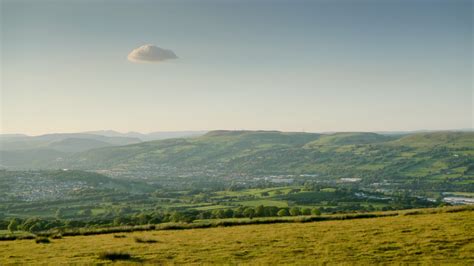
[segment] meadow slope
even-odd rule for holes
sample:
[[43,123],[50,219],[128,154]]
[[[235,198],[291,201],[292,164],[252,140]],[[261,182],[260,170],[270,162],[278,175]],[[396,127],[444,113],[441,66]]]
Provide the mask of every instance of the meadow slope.
[[[50,264],[73,263],[99,263],[109,262],[98,257],[101,252],[114,251],[123,251],[133,256],[125,263],[254,263],[271,264],[346,263],[350,262],[363,264],[384,263],[409,263],[436,264],[443,263],[469,265],[474,264],[474,212],[470,210],[461,212],[447,212],[431,214],[403,215],[389,217],[353,220],[282,224],[254,225],[200,229],[139,232],[120,234],[120,238],[112,234],[88,236],[65,237],[61,239],[52,239],[50,244],[36,244],[34,240],[21,240],[0,242],[0,264],[14,264],[21,263],[31,264],[46,263]],[[136,238],[141,238],[145,243],[137,242]]]

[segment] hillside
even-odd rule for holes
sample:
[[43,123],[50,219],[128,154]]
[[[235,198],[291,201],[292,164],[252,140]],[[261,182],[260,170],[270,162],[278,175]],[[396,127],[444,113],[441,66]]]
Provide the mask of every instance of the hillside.
[[65,139],[53,142],[48,145],[48,148],[59,151],[64,152],[80,152],[92,149],[106,147],[114,146],[114,144],[108,142],[92,139],[70,138]]
[[303,145],[318,138],[320,134],[306,133],[287,133],[268,131],[213,131],[200,137],[188,139],[174,139],[146,142],[132,145],[92,150],[73,156],[67,162],[70,167],[96,169],[119,168],[133,169],[142,168],[156,168],[181,169],[185,171],[204,171],[217,169],[209,169],[210,164],[218,168],[228,167],[236,160],[240,158],[257,156],[263,152],[271,153],[291,149],[301,149]]
[[0,135],[0,167],[11,168],[22,168],[26,169],[39,168],[45,168],[53,162],[61,161],[65,157],[72,153],[83,152],[91,149],[121,145],[126,145],[141,142],[141,139],[127,137],[115,136],[104,136],[91,134],[77,133],[69,133],[65,134],[50,134],[37,136],[15,135]]
[[[95,194],[91,196],[97,197],[100,191],[109,191],[125,193],[141,193],[150,192],[151,186],[138,182],[121,180],[115,179],[96,173],[72,170],[50,170],[46,171],[0,171],[0,198],[2,201],[0,204],[0,213],[4,216],[14,209],[26,216],[34,216],[38,217],[42,210],[52,209],[53,213],[57,206],[54,205],[53,200],[57,200],[61,204],[61,200],[70,199],[77,199],[80,201],[87,201],[82,192],[93,191]],[[33,202],[41,202],[45,205],[32,210],[18,205],[23,204],[27,204]],[[16,205],[10,205],[11,209],[5,208],[5,205],[13,201],[16,202]],[[97,200],[93,204],[98,205]],[[76,207],[79,206],[76,202]]]
[[468,132],[417,133],[396,137],[370,133],[338,133],[334,134],[288,133],[269,131],[214,131],[200,137],[185,139],[174,139],[146,142],[125,146],[96,149],[73,155],[58,163],[51,163],[49,167],[60,167],[93,170],[107,170],[116,172],[120,175],[149,177],[183,175],[231,175],[237,173],[241,175],[310,174],[333,178],[350,177],[357,177],[369,180],[378,180],[382,178],[402,180],[417,178],[430,179],[437,181],[448,180],[453,183],[468,185],[473,183],[474,155],[474,133]]
[[65,133],[61,134],[57,133],[58,134],[49,134],[37,136],[15,135],[0,135],[0,150],[17,150],[42,149],[53,148],[49,145],[53,145],[56,143],[73,139],[74,140],[83,140],[81,141],[90,140],[92,144],[95,141],[103,143],[107,143],[111,145],[126,145],[141,142],[141,140],[137,138],[126,137],[118,136],[106,136],[90,134],[80,133]]
[[45,166],[63,158],[66,154],[63,152],[51,149],[47,149],[37,148],[39,149],[17,150],[0,150],[0,168],[23,168],[28,169],[41,168]]
[[106,252],[119,252],[132,256],[123,262],[162,264],[205,264],[240,263],[263,264],[345,264],[349,263],[368,264],[388,263],[401,264],[413,263],[430,264],[458,264],[469,265],[474,263],[474,238],[471,233],[474,229],[474,218],[472,210],[457,212],[435,212],[427,213],[411,211],[409,215],[351,220],[253,225],[201,229],[154,231],[86,236],[63,237],[62,239],[52,239],[50,244],[36,244],[34,240],[0,241],[0,263],[5,264],[43,263],[56,264],[70,263],[81,264],[91,264],[108,262],[100,258],[100,254]]
[[3,152],[2,165],[30,169],[34,168],[53,169],[63,168],[99,171],[104,171],[118,177],[145,178],[154,178],[180,176],[212,176],[216,177],[237,176],[255,177],[269,175],[311,175],[329,179],[350,178],[361,178],[363,182],[373,183],[386,180],[401,188],[409,184],[411,190],[414,184],[420,188],[440,190],[448,188],[454,191],[474,191],[474,132],[444,132],[418,133],[394,136],[383,135],[374,133],[341,133],[327,134],[305,133],[292,133],[273,131],[213,131],[199,137],[171,139],[145,142],[122,146],[105,147],[72,154],[64,154],[52,149],[44,150],[45,156],[38,152],[30,153],[23,151]]
[[373,133],[360,133],[356,132],[354,133],[337,133],[328,135],[324,135],[317,140],[306,144],[305,148],[315,148],[319,146],[328,145],[355,145],[366,144],[379,143],[388,141],[396,139],[401,136],[389,136]]
[[95,131],[83,132],[89,134],[100,135],[110,137],[122,137],[137,138],[143,141],[148,141],[165,139],[176,138],[186,138],[199,136],[203,135],[208,131],[160,131],[148,133],[147,134],[136,132],[131,132],[123,133],[111,130],[102,130],[100,131]]
[[474,132],[434,132],[430,133],[423,133],[411,134],[392,142],[392,145],[399,145],[413,147],[418,147],[433,148],[437,147],[456,148],[464,148],[474,150]]

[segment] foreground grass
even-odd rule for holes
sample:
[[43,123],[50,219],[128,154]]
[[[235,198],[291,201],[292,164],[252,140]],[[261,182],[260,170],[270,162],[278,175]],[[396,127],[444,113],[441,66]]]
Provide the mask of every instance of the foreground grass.
[[[135,263],[260,263],[268,264],[283,263],[293,264],[338,263],[354,262],[368,264],[384,262],[399,263],[414,262],[428,264],[450,263],[473,265],[474,258],[474,211],[469,211],[456,212],[426,213],[354,220],[327,221],[304,223],[286,223],[180,230],[149,231],[126,233],[117,238],[112,234],[66,237],[62,239],[52,239],[49,245],[36,244],[34,240],[21,240],[0,242],[0,264],[9,264],[24,263],[31,264],[46,263],[50,264],[73,263],[99,263],[108,261],[103,254],[120,254],[126,259],[130,254],[130,260],[120,262]],[[137,238],[150,241],[136,241]]]

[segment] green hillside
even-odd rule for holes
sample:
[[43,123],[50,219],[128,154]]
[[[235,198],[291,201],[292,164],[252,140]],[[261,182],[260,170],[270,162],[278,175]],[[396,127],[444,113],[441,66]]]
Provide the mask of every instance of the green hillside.
[[53,164],[58,160],[64,157],[66,154],[63,152],[51,149],[41,148],[36,149],[16,150],[0,150],[0,168],[22,168],[27,169],[42,168],[48,165]]
[[[348,178],[361,178],[363,182],[373,183],[383,180],[400,187],[441,190],[451,186],[450,190],[461,191],[474,191],[474,132],[445,132],[421,133],[393,136],[370,133],[344,133],[326,134],[304,133],[289,133],[274,131],[213,131],[199,137],[182,139],[173,139],[145,142],[130,145],[99,148],[69,155],[51,151],[45,157],[38,153],[26,156],[20,153],[8,153],[1,160],[19,168],[60,168],[107,171],[115,176],[142,178],[152,178],[182,176],[206,176],[223,177],[230,176],[301,175],[307,174],[331,179]],[[24,158],[15,164],[15,158]]]
[[72,157],[68,162],[71,167],[90,168],[130,168],[151,167],[188,170],[197,168],[201,170],[217,170],[210,167],[222,168],[230,166],[236,159],[257,156],[261,153],[271,153],[280,151],[301,149],[303,145],[318,138],[320,134],[304,133],[290,133],[259,131],[213,131],[203,136],[189,139],[175,139],[147,142],[125,146],[92,150]]
[[379,143],[389,141],[398,138],[393,136],[387,136],[374,133],[360,133],[354,132],[356,133],[337,133],[329,135],[325,135],[321,136],[318,140],[308,143],[304,146],[307,148],[317,148],[318,146],[329,145],[349,145],[364,144]]
[[[37,136],[15,135],[0,135],[0,150],[5,151],[21,150],[44,149],[55,149],[55,145],[64,146],[71,142],[74,146],[78,147],[77,142],[81,140],[84,144],[89,145],[93,148],[105,147],[104,143],[111,145],[126,145],[141,142],[141,140],[137,138],[114,136],[105,136],[81,133],[66,133],[62,134],[49,134]],[[83,151],[86,149],[74,149],[72,151]],[[92,145],[95,143],[99,144],[96,146]],[[62,143],[62,145],[58,145]]]
[[103,141],[92,139],[70,138],[65,139],[53,142],[48,145],[48,148],[59,151],[64,152],[80,152],[92,149],[113,146],[113,144]]
[[337,178],[346,177],[357,177],[369,180],[392,179],[402,180],[422,178],[437,183],[446,181],[471,186],[473,182],[472,168],[474,163],[473,151],[474,143],[474,133],[449,132],[412,134],[401,137],[394,137],[371,133],[347,133],[325,134],[270,132],[267,131],[213,131],[203,136],[189,139],[175,139],[147,142],[125,146],[96,149],[74,155],[59,163],[53,163],[49,166],[94,170],[105,169],[132,173],[152,177],[148,172],[152,172],[154,176],[179,175],[193,173],[200,175],[212,174],[217,175],[241,174],[248,175],[293,174],[316,174],[320,176]]
[[408,135],[392,142],[392,145],[399,145],[413,147],[421,147],[428,148],[441,147],[462,149],[474,151],[474,132],[435,132],[433,133],[421,133]]
[[56,162],[62,161],[66,157],[71,154],[97,148],[131,144],[141,142],[141,139],[126,137],[117,137],[113,136],[109,137],[91,134],[77,133],[69,133],[65,134],[50,134],[37,136],[15,135],[0,135],[0,168],[7,168],[28,169],[43,168],[47,168]]

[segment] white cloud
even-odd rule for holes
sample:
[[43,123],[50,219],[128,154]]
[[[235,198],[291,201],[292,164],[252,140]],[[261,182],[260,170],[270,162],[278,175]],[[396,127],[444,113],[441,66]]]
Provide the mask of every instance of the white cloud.
[[151,44],[147,44],[137,48],[130,52],[128,56],[128,60],[132,62],[159,62],[172,59],[176,59],[178,58],[175,53],[171,50],[161,48]]

